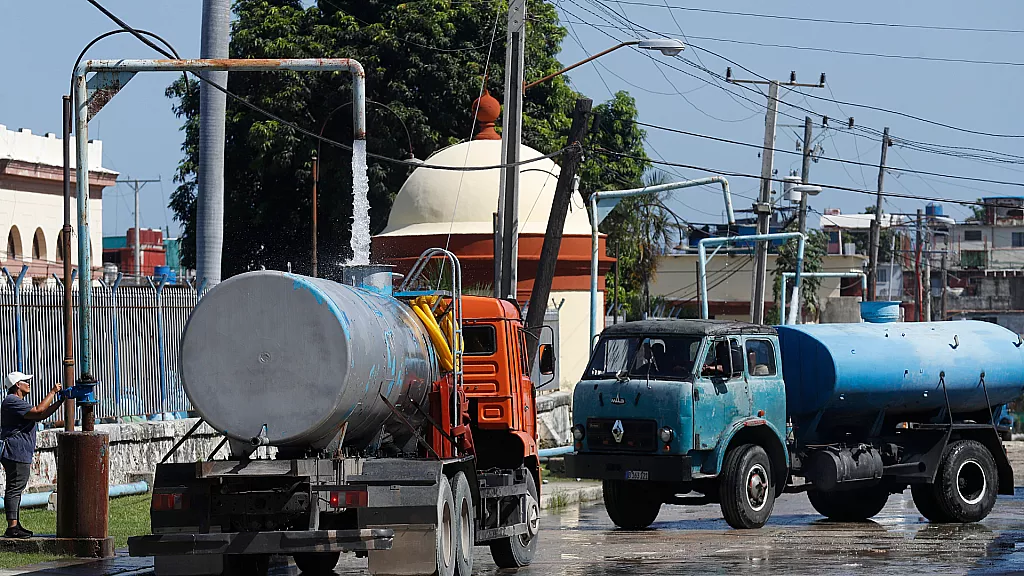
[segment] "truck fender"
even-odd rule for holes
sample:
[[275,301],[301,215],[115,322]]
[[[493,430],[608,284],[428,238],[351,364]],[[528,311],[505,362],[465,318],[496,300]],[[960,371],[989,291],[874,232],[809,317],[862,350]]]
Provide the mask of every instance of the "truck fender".
[[765,419],[750,417],[734,421],[718,443],[705,465],[714,464],[713,470],[704,469],[704,472],[716,475],[720,473],[726,454],[731,447],[749,443],[761,445],[768,454],[771,461],[776,483],[776,495],[781,494],[787,483],[789,472],[788,465],[789,457],[787,448],[782,435],[777,428]]

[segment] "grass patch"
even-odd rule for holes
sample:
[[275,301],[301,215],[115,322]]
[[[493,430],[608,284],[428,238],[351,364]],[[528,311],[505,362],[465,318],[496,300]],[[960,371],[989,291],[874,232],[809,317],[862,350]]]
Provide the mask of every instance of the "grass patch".
[[568,506],[569,504],[569,499],[567,495],[561,492],[557,492],[551,495],[548,508],[551,510],[559,510]]
[[[127,545],[127,539],[132,536],[147,534],[150,532],[150,519],[149,515],[150,495],[144,494],[111,499],[109,503],[109,535],[114,538],[115,546],[119,548]],[[23,509],[20,514],[23,525],[37,534],[56,534],[56,513],[45,508]],[[0,554],[0,568],[10,568],[54,560],[60,558],[42,554],[6,554]]]

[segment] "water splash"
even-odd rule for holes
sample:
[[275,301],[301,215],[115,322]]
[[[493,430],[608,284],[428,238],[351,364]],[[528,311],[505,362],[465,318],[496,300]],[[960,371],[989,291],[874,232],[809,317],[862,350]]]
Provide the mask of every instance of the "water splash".
[[353,181],[353,208],[351,240],[351,245],[353,256],[349,264],[356,265],[369,264],[370,244],[369,210],[368,193],[369,187],[367,173],[366,144],[365,140],[358,139],[353,141],[352,159]]

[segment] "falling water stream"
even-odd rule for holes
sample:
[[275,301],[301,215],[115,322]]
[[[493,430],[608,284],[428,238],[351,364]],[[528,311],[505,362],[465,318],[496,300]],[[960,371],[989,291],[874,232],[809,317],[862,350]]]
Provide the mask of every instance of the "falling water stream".
[[370,246],[370,236],[367,168],[366,141],[362,139],[353,140],[352,159],[353,181],[353,213],[352,217],[351,246],[354,255],[348,265],[362,265],[369,264]]

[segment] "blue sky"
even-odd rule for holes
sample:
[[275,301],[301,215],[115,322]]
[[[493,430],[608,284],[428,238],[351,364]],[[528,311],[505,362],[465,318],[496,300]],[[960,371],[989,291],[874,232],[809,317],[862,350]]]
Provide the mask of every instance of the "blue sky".
[[[1020,60],[1024,34],[961,32],[811,23],[676,10],[604,0],[559,0],[558,6],[571,32],[563,43],[562,61],[568,64],[622,40],[654,36],[652,31],[679,38],[686,34],[692,45],[681,57],[723,74],[728,63],[696,47],[714,51],[764,76],[785,80],[793,69],[801,82],[813,82],[825,71],[830,89],[807,90],[808,94],[892,109],[951,124],[989,132],[1024,134],[1024,122],[1017,105],[1024,91],[1020,67],[906,60],[743,45],[705,38],[912,56],[1009,61]],[[4,2],[0,51],[5,82],[0,83],[0,124],[31,129],[35,133],[60,132],[60,95],[67,89],[74,59],[88,40],[114,26],[84,0],[51,0],[47,2]],[[706,79],[711,77],[680,60],[624,49],[571,72],[572,85],[599,103],[621,88],[636,96],[641,121],[743,142],[760,143],[763,135],[763,96],[733,88],[754,104],[671,68],[667,64]],[[142,225],[178,229],[165,205],[174,186],[171,179],[180,156],[181,132],[163,91],[172,78],[167,74],[141,74],[90,124],[90,136],[104,140],[104,164],[130,177],[164,179],[142,191]],[[937,0],[812,3],[783,0],[773,2],[692,0],[687,7],[832,19],[982,28],[1024,28],[1024,3],[1002,0],[969,3]],[[784,91],[782,100],[830,116],[833,126],[852,114],[857,125],[880,129],[890,125],[893,137],[953,146],[974,147],[1024,155],[1024,140],[975,136],[884,113],[831,103]],[[185,57],[198,57],[201,1],[149,2],[106,0],[105,5],[134,26],[162,34]],[[752,174],[761,171],[757,150],[649,129],[648,154],[675,162]],[[1024,165],[1001,166],[896,147],[890,148],[889,165],[998,180],[1019,181]],[[1022,188],[889,173],[886,191],[963,199],[989,195],[1024,195]],[[877,164],[879,141],[852,136],[848,130],[819,131],[826,156]],[[811,166],[812,181],[875,190],[876,168],[841,165],[823,160]],[[720,221],[721,197],[713,188],[684,191],[685,198],[671,201],[689,221]],[[120,184],[104,198],[104,234],[122,233],[131,223],[131,192]],[[151,57],[150,50],[127,36],[106,39],[89,53],[92,58]],[[812,209],[841,208],[844,212],[859,211],[874,201],[867,195],[827,190],[812,200]],[[736,178],[731,180],[738,208],[749,206],[758,181]],[[782,175],[800,167],[798,155],[776,154],[776,167]],[[805,112],[782,104],[779,124],[801,124]],[[779,127],[777,148],[795,150],[795,128]],[[912,212],[924,204],[913,200],[888,200],[886,211]],[[689,178],[707,175],[699,170],[673,169],[677,175]],[[969,212],[947,203],[946,213],[962,219]],[[735,77],[751,76],[733,65]],[[670,5],[683,6],[682,0],[668,0]],[[664,0],[638,0],[657,5]]]

